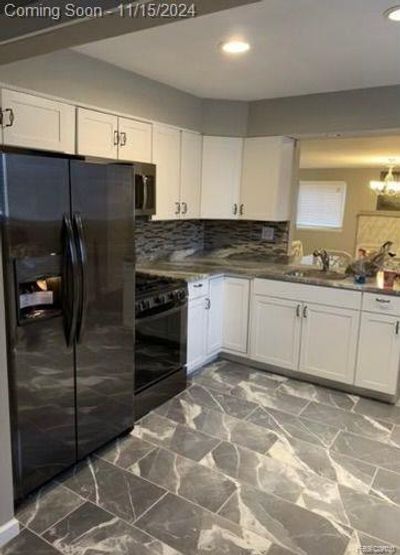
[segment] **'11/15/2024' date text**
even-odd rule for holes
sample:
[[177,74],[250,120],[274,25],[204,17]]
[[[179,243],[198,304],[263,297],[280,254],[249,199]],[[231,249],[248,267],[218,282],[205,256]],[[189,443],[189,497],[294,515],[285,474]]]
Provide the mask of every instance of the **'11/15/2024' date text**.
[[136,18],[140,17],[157,18],[184,18],[195,17],[197,14],[196,3],[172,2],[140,2],[138,3],[120,4],[118,11],[120,17],[125,17]]

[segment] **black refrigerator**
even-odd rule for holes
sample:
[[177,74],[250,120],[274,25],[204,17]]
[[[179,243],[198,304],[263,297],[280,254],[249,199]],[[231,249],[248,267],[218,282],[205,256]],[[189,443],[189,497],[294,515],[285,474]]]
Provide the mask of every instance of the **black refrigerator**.
[[133,395],[134,389],[134,169],[133,165],[18,151],[1,151],[0,156],[0,208],[3,264],[5,280],[6,318],[15,492],[16,501],[110,440],[133,427],[134,417]]

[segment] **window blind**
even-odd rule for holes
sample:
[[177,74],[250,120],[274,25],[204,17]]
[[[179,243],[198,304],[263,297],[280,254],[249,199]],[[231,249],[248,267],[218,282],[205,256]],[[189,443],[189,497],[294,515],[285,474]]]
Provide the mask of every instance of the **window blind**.
[[299,187],[297,214],[297,227],[314,228],[340,229],[342,228],[346,196],[346,183],[334,181],[301,181]]

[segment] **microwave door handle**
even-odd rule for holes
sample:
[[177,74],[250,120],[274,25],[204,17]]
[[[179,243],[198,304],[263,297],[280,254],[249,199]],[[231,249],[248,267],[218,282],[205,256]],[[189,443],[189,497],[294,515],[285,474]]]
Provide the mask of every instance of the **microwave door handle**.
[[146,175],[142,175],[143,187],[143,210],[145,210],[147,209],[148,197],[148,178]]

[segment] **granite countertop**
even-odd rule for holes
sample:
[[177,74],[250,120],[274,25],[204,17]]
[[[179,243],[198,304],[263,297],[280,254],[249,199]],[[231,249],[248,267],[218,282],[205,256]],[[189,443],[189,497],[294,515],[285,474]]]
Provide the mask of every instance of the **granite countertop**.
[[269,279],[350,290],[400,296],[400,291],[382,287],[379,278],[369,278],[364,285],[355,284],[353,278],[348,278],[337,280],[328,280],[323,278],[304,276],[287,275],[288,272],[310,269],[310,266],[287,263],[277,263],[246,259],[240,261],[214,257],[190,257],[180,261],[156,261],[138,264],[137,271],[179,278],[189,282],[210,277],[224,276]]

